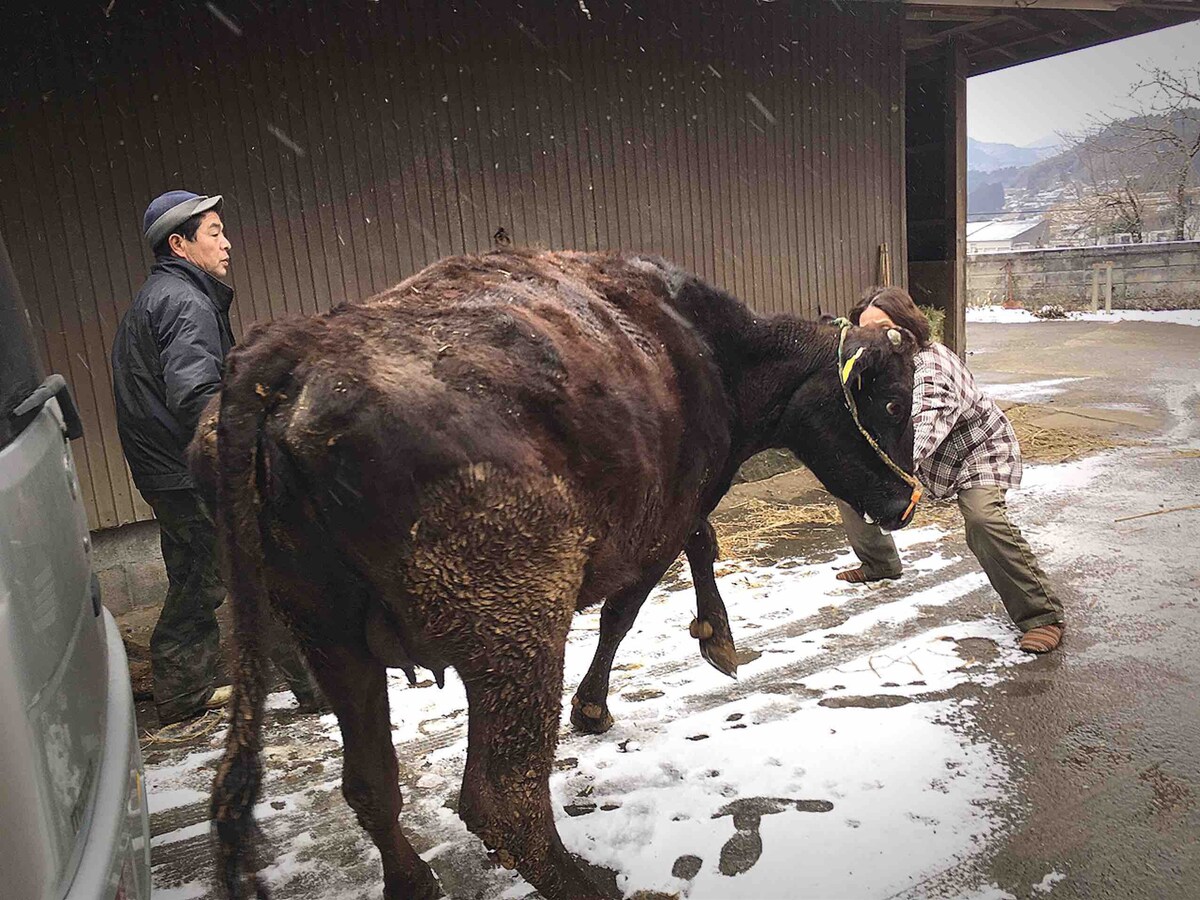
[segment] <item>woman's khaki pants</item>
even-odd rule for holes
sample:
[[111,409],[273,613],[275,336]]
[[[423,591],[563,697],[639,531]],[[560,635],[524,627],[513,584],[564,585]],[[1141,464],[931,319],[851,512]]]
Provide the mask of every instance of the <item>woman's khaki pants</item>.
[[[1004,490],[994,486],[967,487],[959,492],[957,500],[964,519],[967,543],[1002,601],[1014,623],[1023,631],[1042,625],[1063,622],[1063,609],[1031,549],[1019,530],[1008,518]],[[868,578],[875,579],[900,575],[902,567],[894,542],[890,535],[867,523],[845,503],[837,501],[849,540]]]

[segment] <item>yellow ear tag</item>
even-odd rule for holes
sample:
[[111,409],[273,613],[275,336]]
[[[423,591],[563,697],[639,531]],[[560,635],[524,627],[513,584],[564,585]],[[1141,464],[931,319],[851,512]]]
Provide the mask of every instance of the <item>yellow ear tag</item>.
[[863,355],[864,347],[859,347],[851,358],[844,363],[841,373],[841,379],[843,384],[847,384],[855,362]]

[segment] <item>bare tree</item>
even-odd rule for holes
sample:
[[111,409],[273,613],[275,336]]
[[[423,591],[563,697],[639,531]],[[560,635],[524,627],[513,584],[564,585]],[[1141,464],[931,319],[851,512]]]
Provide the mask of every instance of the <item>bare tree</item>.
[[1126,146],[1125,152],[1145,156],[1148,152],[1155,163],[1151,175],[1168,197],[1171,214],[1171,226],[1176,240],[1185,240],[1188,216],[1190,211],[1189,190],[1194,182],[1196,160],[1200,153],[1200,69],[1176,71],[1155,67],[1147,71],[1146,77],[1131,88],[1131,96],[1138,105],[1135,116],[1112,124],[1112,131]]
[[1130,233],[1133,243],[1142,243],[1147,229],[1147,194],[1149,190],[1146,168],[1135,154],[1130,153],[1116,133],[1113,123],[1094,124],[1082,134],[1066,135],[1072,146],[1083,177],[1072,185],[1075,211],[1099,234]]

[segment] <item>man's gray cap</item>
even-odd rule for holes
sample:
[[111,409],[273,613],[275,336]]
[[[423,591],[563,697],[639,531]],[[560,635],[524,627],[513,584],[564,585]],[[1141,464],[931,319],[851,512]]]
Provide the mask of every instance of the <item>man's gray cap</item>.
[[154,248],[180,225],[195,214],[215,209],[219,212],[223,199],[221,195],[206,196],[187,191],[178,190],[165,193],[154,199],[147,208],[143,221],[144,235],[150,246]]

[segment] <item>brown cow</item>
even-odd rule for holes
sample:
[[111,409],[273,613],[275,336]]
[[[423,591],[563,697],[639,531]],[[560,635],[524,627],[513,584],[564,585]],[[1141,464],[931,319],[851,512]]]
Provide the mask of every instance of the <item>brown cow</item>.
[[[229,357],[216,429],[202,429],[192,449],[197,480],[215,493],[235,619],[237,659],[231,730],[212,796],[222,885],[231,897],[242,897],[253,806],[261,783],[260,736],[265,690],[263,642],[271,609],[290,625],[337,715],[344,739],[343,793],[381,852],[387,900],[440,896],[437,880],[401,832],[397,762],[391,742],[385,667],[457,669],[470,704],[468,748],[459,811],[470,829],[550,900],[602,896],[565,850],[556,831],[548,786],[560,715],[565,638],[574,611],[603,601],[601,646],[579,692],[578,725],[602,727],[611,656],[651,587],[685,546],[712,610],[714,541],[706,520],[745,458],[768,447],[790,448],[837,495],[888,528],[903,526],[911,490],[866,443],[847,411],[836,366],[839,330],[787,317],[758,318],[738,301],[659,259],[605,254],[508,252],[446,259],[367,301],[255,329]],[[912,339],[874,329],[851,329],[845,352],[863,350],[853,383],[863,424],[897,463],[911,471]]]

